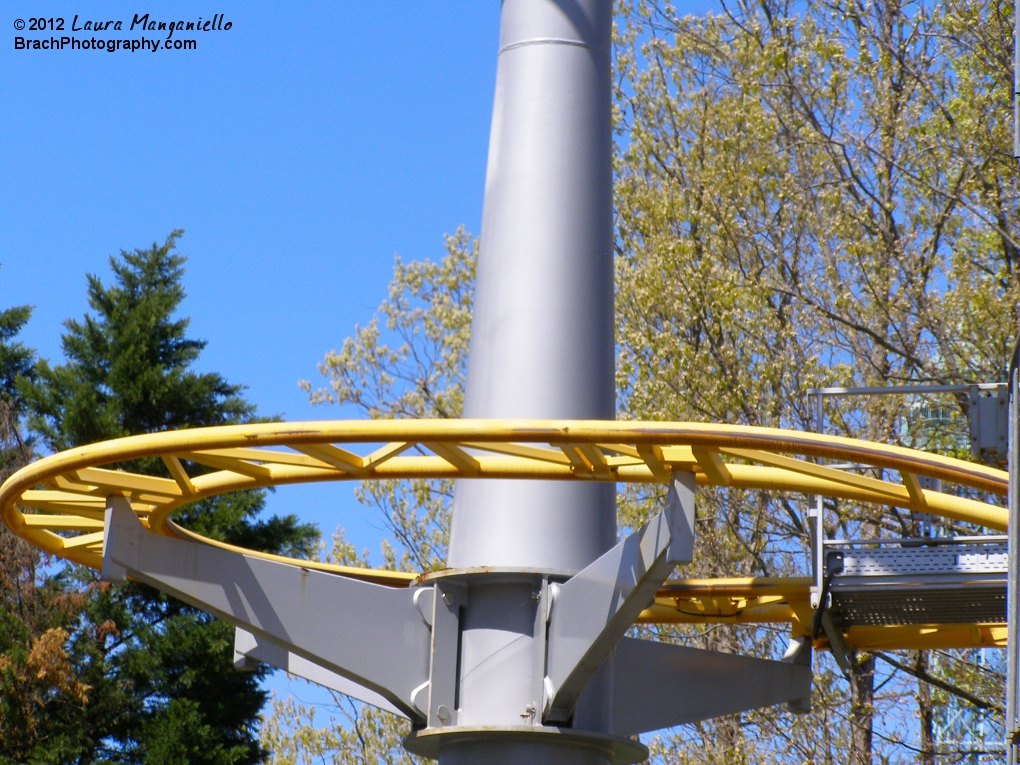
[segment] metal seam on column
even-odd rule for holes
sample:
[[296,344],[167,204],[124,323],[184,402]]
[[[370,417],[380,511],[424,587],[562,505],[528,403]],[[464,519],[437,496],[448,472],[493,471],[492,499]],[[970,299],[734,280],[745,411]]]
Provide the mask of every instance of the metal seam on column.
[[518,48],[533,45],[564,45],[587,48],[592,47],[586,43],[581,41],[562,38],[534,38],[508,44],[499,50],[499,54]]

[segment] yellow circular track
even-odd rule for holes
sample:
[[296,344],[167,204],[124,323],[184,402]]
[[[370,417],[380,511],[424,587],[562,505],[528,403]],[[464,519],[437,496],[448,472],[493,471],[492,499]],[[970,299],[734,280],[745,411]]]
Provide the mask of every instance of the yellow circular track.
[[[105,502],[108,495],[123,494],[151,532],[226,547],[174,524],[171,513],[192,501],[228,492],[303,482],[424,478],[484,478],[665,483],[673,470],[695,472],[698,484],[802,493],[912,509],[1001,531],[1007,527],[1005,507],[919,487],[918,475],[1004,497],[1007,490],[1007,472],[920,451],[828,435],[746,426],[669,422],[509,420],[374,420],[253,424],[156,433],[91,444],[42,458],[14,474],[0,488],[0,517],[13,532],[44,551],[95,568],[101,567]],[[727,579],[672,582],[641,617],[644,622],[802,622],[807,612],[808,580]],[[417,578],[414,574],[342,567],[242,550],[248,554],[404,587]],[[851,645],[897,647],[888,641],[935,647],[934,630],[891,628],[869,628],[887,631],[877,635],[847,636]],[[153,477],[104,467],[145,457],[161,457],[172,478]],[[1000,625],[955,625],[953,630],[968,632],[967,645],[1000,644]],[[900,480],[891,481],[860,474],[860,467],[894,471]],[[854,464],[858,471],[841,470],[817,463],[816,458]],[[183,463],[200,464],[213,471],[191,477]]]

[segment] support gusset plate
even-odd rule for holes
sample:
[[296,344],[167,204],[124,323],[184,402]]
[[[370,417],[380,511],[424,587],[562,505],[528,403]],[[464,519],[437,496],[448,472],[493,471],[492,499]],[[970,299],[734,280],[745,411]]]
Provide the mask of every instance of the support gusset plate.
[[422,721],[423,713],[414,705],[412,693],[428,683],[431,630],[414,602],[414,590],[392,588],[271,561],[187,541],[157,536],[146,531],[124,497],[112,496],[107,500],[103,571],[104,578],[116,580],[130,576],[251,633],[382,696],[407,717]]
[[461,608],[467,603],[468,587],[454,582],[441,582],[432,586],[419,588],[414,600],[431,629],[430,662],[428,685],[414,700],[416,706],[426,714],[428,727],[439,728],[457,724],[457,696],[460,619]]
[[613,668],[613,707],[612,732],[618,735],[632,735],[788,702],[796,702],[811,697],[811,668],[803,663],[760,659],[631,638],[622,638],[616,649]]
[[671,477],[665,508],[653,519],[562,585],[552,585],[553,595],[548,634],[546,681],[546,721],[565,721],[570,718],[579,694],[641,612],[653,602],[655,593],[678,564],[689,563],[693,557],[694,533],[694,498],[695,480],[692,473],[674,472]]
[[235,668],[241,670],[252,669],[259,661],[271,666],[392,713],[407,718],[406,714],[382,696],[336,673],[330,671],[287,650],[265,640],[261,640],[254,635],[240,628],[235,628]]

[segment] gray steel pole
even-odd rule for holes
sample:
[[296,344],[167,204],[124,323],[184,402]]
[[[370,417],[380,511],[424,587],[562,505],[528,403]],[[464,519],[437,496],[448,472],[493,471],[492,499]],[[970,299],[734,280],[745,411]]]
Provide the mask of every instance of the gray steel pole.
[[[614,378],[612,142],[611,127],[611,0],[503,0],[498,67],[490,139],[464,416],[471,418],[615,418]],[[460,699],[464,725],[519,725],[532,714],[541,717],[541,667],[536,666],[535,577],[524,571],[571,575],[591,563],[616,543],[615,488],[611,483],[573,485],[535,481],[461,481],[456,488],[449,555],[451,568],[489,567],[503,571],[501,579],[485,586],[473,585],[463,624]],[[579,741],[545,741],[546,735],[497,742],[480,739],[441,750],[441,763],[528,762],[591,763],[608,761],[606,751]],[[587,728],[608,731],[606,680],[600,693],[596,676],[586,708],[574,717],[587,717]]]
[[1020,389],[1020,337],[1014,346],[1008,367],[1009,415],[1008,460],[1009,481],[1008,492],[1008,534],[1009,568],[1007,590],[1007,670],[1005,730],[1008,765],[1017,765],[1020,748],[1015,738],[1020,730],[1020,663],[1018,659],[1018,646],[1020,635],[1020,594],[1017,589],[1020,578]]
[[[613,7],[610,0],[503,0],[500,47],[487,172],[464,416],[470,418],[549,418],[614,419],[613,244],[610,39]],[[615,544],[614,487],[610,484],[578,486],[537,481],[461,481],[456,490],[449,556],[450,567],[494,566],[575,572]]]

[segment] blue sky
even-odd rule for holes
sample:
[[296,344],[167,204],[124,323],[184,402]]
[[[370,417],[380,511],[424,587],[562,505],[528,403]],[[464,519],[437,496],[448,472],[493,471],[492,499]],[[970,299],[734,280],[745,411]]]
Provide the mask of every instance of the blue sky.
[[[370,315],[385,294],[395,253],[406,259],[442,256],[442,236],[463,224],[476,233],[480,216],[498,32],[498,4],[473,1],[341,2],[294,5],[274,3],[180,3],[128,4],[4,3],[0,93],[0,307],[29,303],[36,308],[23,340],[47,358],[60,360],[61,321],[85,314],[85,272],[108,276],[108,255],[160,241],[174,228],[186,229],[179,249],[188,256],[184,313],[192,318],[191,335],[209,341],[198,366],[249,386],[248,396],[264,412],[295,420],[344,416],[338,409],[309,406],[296,381],[317,378],[316,363]],[[198,38],[195,51],[14,51],[16,19],[64,17],[66,36],[77,11],[80,19],[122,19],[127,29],[135,12],[150,12],[151,18],[192,20],[219,12],[233,25],[229,31],[176,36]],[[341,522],[356,542],[376,550],[378,534],[352,499],[349,486],[282,488],[271,500],[274,511],[295,511],[320,523],[327,534]]]

